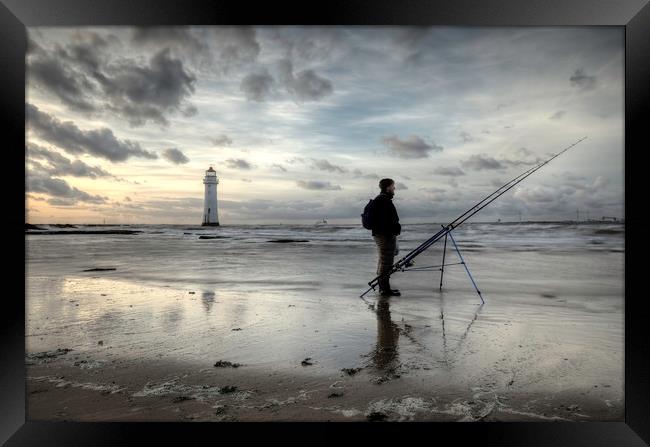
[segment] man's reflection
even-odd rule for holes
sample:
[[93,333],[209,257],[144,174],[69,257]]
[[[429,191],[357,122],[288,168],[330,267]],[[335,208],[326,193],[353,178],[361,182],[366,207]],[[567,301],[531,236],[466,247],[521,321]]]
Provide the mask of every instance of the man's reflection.
[[398,350],[399,328],[391,319],[388,297],[381,297],[377,303],[376,313],[377,315],[377,341],[376,346],[371,355],[375,368],[389,371],[393,371],[397,368]]

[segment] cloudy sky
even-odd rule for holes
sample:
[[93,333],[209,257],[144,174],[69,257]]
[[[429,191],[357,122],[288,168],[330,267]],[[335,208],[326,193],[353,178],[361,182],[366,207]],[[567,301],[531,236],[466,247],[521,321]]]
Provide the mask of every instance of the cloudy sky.
[[476,216],[473,220],[559,219],[581,217],[624,216],[624,27],[458,27],[300,26],[226,27],[221,26],[136,28],[120,27],[30,27],[26,69],[26,221],[33,223],[154,223],[200,224],[203,213],[203,173],[212,164],[219,177],[219,217],[221,223],[312,223],[323,218],[339,223],[356,222],[367,200],[377,194],[380,178],[393,177],[397,185],[395,204],[403,222],[440,222],[450,220],[511,178],[586,135],[585,140],[518,185]]

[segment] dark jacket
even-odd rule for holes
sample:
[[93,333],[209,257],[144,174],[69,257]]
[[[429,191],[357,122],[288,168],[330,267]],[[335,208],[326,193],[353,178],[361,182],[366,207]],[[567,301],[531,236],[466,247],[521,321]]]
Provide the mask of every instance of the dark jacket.
[[382,192],[374,198],[372,206],[372,218],[373,226],[372,235],[384,234],[385,235],[399,235],[401,232],[401,226],[399,222],[399,218],[391,197],[387,194]]

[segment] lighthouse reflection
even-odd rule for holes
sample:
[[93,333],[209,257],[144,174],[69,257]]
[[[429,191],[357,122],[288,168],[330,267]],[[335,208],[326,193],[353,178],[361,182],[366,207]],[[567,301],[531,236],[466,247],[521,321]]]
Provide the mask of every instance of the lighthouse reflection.
[[204,307],[206,313],[209,313],[215,301],[215,292],[211,291],[203,291],[202,294],[202,303]]
[[371,354],[371,358],[374,365],[377,369],[383,370],[391,372],[397,368],[399,355],[398,352],[399,328],[391,319],[390,308],[390,300],[386,297],[381,297],[377,303],[376,307],[377,323],[377,338],[376,345]]

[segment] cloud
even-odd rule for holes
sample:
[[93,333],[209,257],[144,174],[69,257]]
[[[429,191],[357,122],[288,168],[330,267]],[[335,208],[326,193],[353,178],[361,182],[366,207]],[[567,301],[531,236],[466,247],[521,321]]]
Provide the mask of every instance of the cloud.
[[[355,177],[359,177],[369,179],[379,179],[380,177],[378,174],[374,173],[364,173],[359,169],[355,169],[351,172],[353,173]],[[406,178],[406,176],[403,177]]]
[[461,131],[459,135],[461,137],[461,141],[464,142],[469,142],[473,140],[473,139],[469,133],[465,131]]
[[472,155],[467,159],[461,162],[462,166],[468,169],[477,170],[485,170],[504,169],[505,167],[498,161],[495,158],[482,154],[478,155]]
[[381,141],[387,146],[391,154],[400,158],[425,158],[429,156],[429,152],[433,151],[437,152],[442,151],[443,147],[434,144],[430,145],[424,142],[421,138],[416,135],[410,135],[407,139],[402,140],[395,135],[383,137]]
[[[64,103],[74,110],[84,112],[94,111],[96,107],[90,94],[96,90],[95,86],[82,74],[65,65],[62,58],[57,56],[57,51],[51,52],[37,52],[38,56],[29,60],[27,65],[26,80],[27,84],[33,84],[58,97],[60,101]],[[59,49],[59,53],[65,50]]]
[[280,74],[280,78],[286,89],[293,97],[299,101],[317,101],[333,93],[333,86],[330,80],[320,76],[310,69],[300,71],[294,75],[292,62],[288,59],[283,59],[278,63]]
[[331,164],[330,162],[324,159],[316,159],[312,158],[312,169],[316,169],[330,172],[334,172],[345,173],[348,171],[346,168],[336,165]]
[[224,134],[220,134],[212,138],[210,138],[210,142],[215,146],[225,146],[232,145],[233,142],[231,138]]
[[344,40],[345,29],[337,26],[320,27],[302,26],[294,26],[290,28],[277,27],[269,30],[268,38],[270,42],[284,49],[284,54],[287,59],[311,62],[314,61],[322,62],[332,55],[333,52],[345,44]]
[[445,176],[452,176],[452,177],[465,175],[464,171],[458,167],[448,167],[438,166],[440,167],[436,167],[433,171],[434,174]]
[[166,47],[173,49],[176,54],[197,63],[197,67],[205,72],[216,73],[222,76],[229,74],[238,68],[255,62],[261,51],[261,47],[257,39],[255,28],[250,26],[223,26],[198,27],[188,26],[148,26],[135,28],[131,36],[131,42],[137,45],[156,49]]
[[183,152],[176,148],[170,148],[163,151],[162,156],[164,158],[172,163],[177,164],[184,164],[189,162],[189,158],[184,155]]
[[287,172],[287,169],[283,166],[279,164],[275,163],[271,165],[272,168],[276,168],[282,171],[283,172]]
[[196,108],[187,103],[187,99],[194,93],[196,78],[193,74],[185,69],[181,60],[171,57],[168,47],[152,55],[148,66],[141,66],[130,60],[117,63],[106,67],[107,76],[103,74],[96,76],[103,89],[104,95],[108,100],[107,109],[126,119],[132,127],[141,126],[150,121],[166,126],[170,125],[166,116],[178,112],[190,117],[196,113]]
[[556,112],[551,116],[548,118],[554,120],[558,120],[560,119],[564,116],[566,112],[564,110],[560,110]]
[[468,158],[462,161],[461,164],[464,168],[475,170],[497,170],[504,169],[509,166],[533,165],[539,163],[541,159],[524,147],[521,147],[516,149],[508,151],[499,158],[498,159],[484,154],[478,154],[472,155]]
[[249,170],[253,167],[250,163],[243,159],[233,159],[231,158],[226,160],[226,164],[229,168],[234,169],[240,169]]
[[512,166],[529,165],[539,164],[542,160],[532,152],[524,147],[521,147],[516,149],[507,151],[505,155],[498,160],[503,164]]
[[420,191],[437,194],[441,194],[446,192],[446,189],[442,188],[434,187],[429,187],[425,188],[418,188],[419,192]]
[[73,110],[87,113],[97,111],[96,95],[99,91],[98,85],[93,81],[99,72],[106,59],[106,52],[112,44],[119,40],[113,35],[103,37],[96,33],[79,29],[75,29],[68,45],[62,46],[56,42],[52,49],[45,49],[37,43],[29,36],[29,47],[27,55],[27,62],[26,79],[28,84],[39,88],[54,96]]
[[255,28],[250,26],[216,26],[209,28],[209,32],[213,34],[216,46],[217,60],[218,66],[224,74],[229,73],[232,69],[255,62],[261,51],[261,47],[257,39]]
[[252,181],[252,179],[244,178],[239,179],[244,182],[251,183]]
[[569,79],[572,86],[574,86],[584,91],[594,89],[596,82],[596,77],[587,75],[584,73],[583,69],[577,69]]
[[113,162],[124,161],[131,157],[140,157],[150,159],[158,158],[157,154],[142,149],[139,143],[128,140],[118,140],[110,129],[102,128],[91,130],[81,130],[71,121],[62,122],[31,104],[26,103],[26,118],[27,124],[38,136],[71,154],[87,154],[107,159]]
[[49,165],[48,168],[39,164],[34,164],[40,169],[52,176],[69,176],[94,178],[103,177],[111,177],[112,175],[98,166],[90,166],[79,160],[72,161],[56,152],[48,150],[38,145],[27,142],[27,155],[33,159],[35,158],[47,161]]
[[262,71],[246,75],[242,80],[240,86],[240,90],[244,92],[247,100],[260,102],[264,101],[271,91],[271,88],[274,82],[273,78],[265,68]]
[[36,86],[57,97],[72,110],[92,114],[99,114],[109,111],[126,120],[132,127],[141,126],[150,121],[166,126],[170,124],[166,116],[179,112],[185,116],[193,116],[198,110],[186,101],[193,92],[196,79],[193,74],[186,70],[181,61],[170,56],[169,46],[152,55],[148,64],[142,65],[140,61],[123,57],[111,62],[107,50],[116,37],[104,38],[95,33],[77,32],[75,40],[63,46],[57,43],[51,50],[36,45],[28,58],[26,74],[28,84]]
[[63,179],[49,177],[46,173],[36,172],[34,173],[28,173],[25,178],[25,190],[30,192],[43,193],[54,197],[46,202],[55,205],[73,205],[80,201],[82,202],[100,204],[106,202],[108,198],[97,195],[92,195],[71,186]]
[[132,42],[138,45],[152,45],[157,47],[164,46],[168,47],[173,46],[180,48],[192,53],[202,53],[208,51],[208,46],[191,32],[190,28],[185,26],[139,26],[133,28],[131,39]]
[[528,206],[535,206],[549,204],[554,202],[558,196],[557,192],[545,187],[538,186],[537,187],[518,189],[514,192],[513,197],[524,201]]
[[407,190],[408,190],[408,186],[400,182],[396,182],[395,187],[396,185],[396,189]]
[[299,180],[297,182],[297,186],[304,189],[313,190],[340,190],[342,189],[340,185],[333,185],[328,181],[305,181]]

